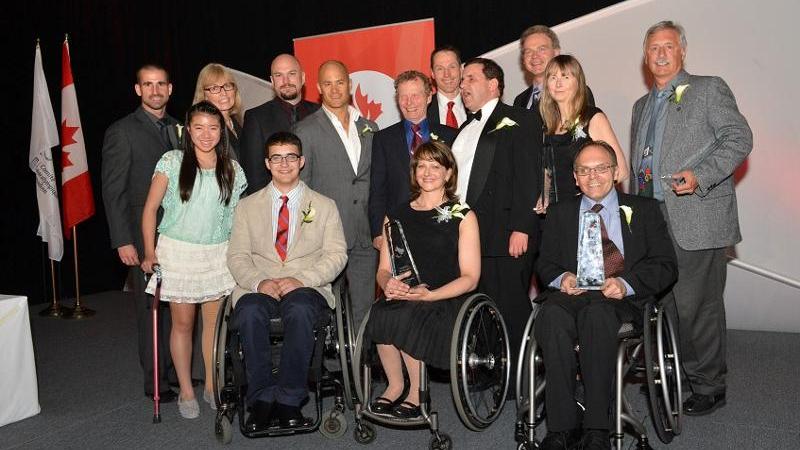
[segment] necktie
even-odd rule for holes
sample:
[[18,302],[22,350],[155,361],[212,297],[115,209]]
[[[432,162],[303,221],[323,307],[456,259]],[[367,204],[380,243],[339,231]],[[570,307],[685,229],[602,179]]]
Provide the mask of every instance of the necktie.
[[657,121],[668,92],[666,89],[657,94],[656,99],[654,100],[645,140],[645,146],[642,152],[642,157],[637,175],[638,187],[638,194],[643,196],[650,197],[654,196],[654,158],[655,130]]
[[164,118],[157,120],[160,133],[162,140],[165,145],[167,149],[173,149],[174,147],[171,141],[169,130],[169,125],[168,121]]
[[[602,247],[604,263],[604,271],[606,278],[617,276],[623,272],[624,268],[624,257],[614,243],[609,237],[607,231],[603,218],[600,216]],[[603,205],[598,203],[591,208],[591,211],[598,213],[603,209]]]
[[410,145],[409,152],[412,156],[418,146],[423,143],[423,139],[420,133],[420,124],[411,124],[412,136],[412,140]]
[[482,117],[482,111],[480,108],[479,110],[473,113],[470,113],[470,117],[477,121],[480,121]]
[[532,90],[531,97],[528,105],[528,109],[532,110],[537,109],[541,93],[541,88],[537,85],[533,85]]
[[282,202],[278,217],[278,224],[275,245],[276,250],[282,261],[285,261],[286,257],[288,238],[289,225],[288,196],[281,196]]
[[447,109],[446,124],[447,126],[453,128],[458,128],[458,123],[454,113],[453,108],[455,103],[453,101],[449,101],[447,104],[448,111]]
[[299,120],[299,114],[297,105],[296,105],[292,107],[291,112],[290,119],[290,123],[293,124],[297,123]]

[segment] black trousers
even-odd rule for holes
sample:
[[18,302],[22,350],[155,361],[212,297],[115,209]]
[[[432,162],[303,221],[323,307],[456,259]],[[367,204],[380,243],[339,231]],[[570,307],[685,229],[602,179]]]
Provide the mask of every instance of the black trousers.
[[[584,293],[579,296],[572,296],[556,291],[549,291],[535,322],[535,338],[543,351],[546,384],[545,393],[548,432],[566,431],[580,427],[579,412],[575,400],[577,365],[579,361],[584,388],[585,409],[582,428],[610,429],[609,411],[614,392],[613,384],[618,343],[618,333],[621,323],[641,318],[639,308],[627,300],[608,300],[598,291]],[[576,343],[581,346],[577,359],[574,349]]]
[[[153,297],[144,292],[146,285],[144,272],[137,266],[129,268],[129,285],[134,296],[137,321],[138,343],[138,349],[140,364],[143,370],[144,388],[145,394],[153,395],[153,333],[152,310]],[[169,346],[171,327],[171,318],[169,304],[161,301],[158,314],[159,391],[163,392],[169,389],[168,378],[176,378],[170,354]]]
[[[297,288],[279,301],[265,294],[253,293],[244,295],[237,301],[234,311],[234,326],[238,329],[244,353],[248,385],[247,400],[250,405],[257,401],[270,402],[274,401],[291,406],[300,406],[308,394],[308,371],[314,347],[313,329],[328,308],[326,301],[319,292],[311,288]],[[270,318],[282,318],[284,337],[277,377],[273,376],[270,337]]]

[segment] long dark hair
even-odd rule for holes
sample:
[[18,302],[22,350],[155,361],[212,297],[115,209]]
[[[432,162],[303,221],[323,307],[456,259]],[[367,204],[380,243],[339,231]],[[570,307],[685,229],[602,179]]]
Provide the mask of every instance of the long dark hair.
[[197,174],[200,169],[195,152],[194,145],[189,130],[193,117],[199,114],[205,114],[215,117],[218,121],[220,128],[220,140],[215,147],[215,152],[217,157],[215,171],[220,193],[220,202],[228,205],[231,199],[235,174],[228,147],[225,121],[221,111],[208,101],[201,101],[191,106],[186,115],[186,129],[183,133],[181,143],[183,155],[179,178],[180,197],[183,202],[187,202],[191,196]]

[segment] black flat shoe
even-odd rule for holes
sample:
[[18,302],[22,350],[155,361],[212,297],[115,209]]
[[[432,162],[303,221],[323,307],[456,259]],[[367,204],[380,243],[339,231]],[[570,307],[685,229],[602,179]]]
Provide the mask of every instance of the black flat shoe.
[[272,425],[275,406],[275,402],[256,401],[252,407],[251,412],[245,424],[245,430],[252,433],[267,430]]
[[300,407],[292,406],[279,403],[276,403],[274,413],[277,417],[281,428],[290,428],[310,427],[314,422],[311,418],[305,417],[302,414]]
[[407,401],[403,401],[398,405],[394,407],[391,413],[395,417],[401,419],[415,419],[420,417],[421,413],[420,406],[414,404]]
[[379,395],[370,405],[370,409],[373,413],[387,415],[392,415],[393,410],[396,405],[396,401],[391,401],[390,399],[380,396]]
[[710,395],[706,395],[694,393],[683,404],[684,413],[689,416],[698,416],[707,415],[726,404],[725,394]]

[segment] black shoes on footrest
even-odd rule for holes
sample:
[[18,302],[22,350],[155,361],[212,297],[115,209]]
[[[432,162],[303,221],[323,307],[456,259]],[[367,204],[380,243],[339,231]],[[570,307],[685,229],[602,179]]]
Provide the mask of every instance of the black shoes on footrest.
[[274,402],[256,401],[251,408],[251,412],[245,424],[245,430],[251,433],[258,432],[266,430],[272,426],[274,416],[275,404]]
[[310,418],[303,416],[299,406],[292,406],[279,403],[276,403],[273,414],[278,420],[281,428],[294,428],[309,427],[313,425],[314,421]]
[[548,432],[545,438],[542,442],[539,447],[540,450],[569,450],[576,449],[581,442],[581,437],[582,431],[579,429],[573,429],[573,430],[557,432]]

